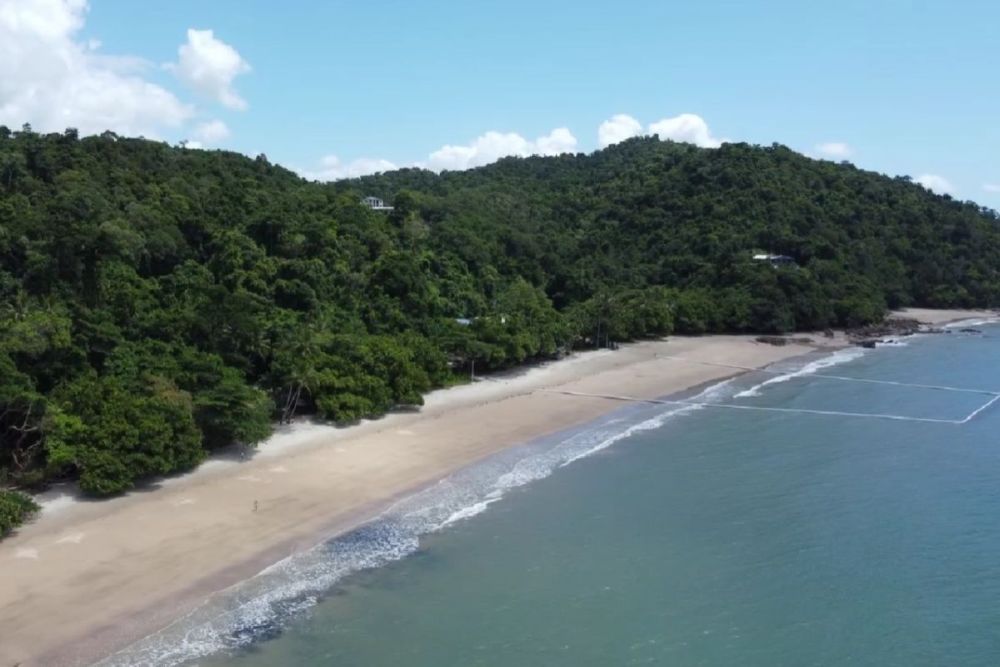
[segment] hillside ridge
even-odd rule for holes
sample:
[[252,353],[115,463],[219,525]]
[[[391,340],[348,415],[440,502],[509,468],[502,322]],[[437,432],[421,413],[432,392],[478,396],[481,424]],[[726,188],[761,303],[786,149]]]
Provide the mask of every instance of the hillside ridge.
[[[235,442],[254,444],[269,435],[272,422],[311,412],[340,423],[379,415],[395,407],[421,405],[423,392],[462,378],[581,348],[673,333],[776,332],[869,324],[898,306],[991,307],[1000,302],[1000,241],[997,212],[932,194],[909,181],[801,156],[782,146],[724,145],[716,150],[639,137],[591,154],[505,159],[475,170],[441,173],[409,169],[328,184],[312,183],[260,156],[190,149],[109,134],[80,138],[74,130],[49,135],[0,128],[0,482],[32,489],[57,479],[78,478],[84,491],[97,495],[119,494],[143,478],[191,468],[213,449]],[[386,199],[393,211],[371,211],[360,202],[368,194]],[[782,264],[753,257],[762,253],[788,257]]]

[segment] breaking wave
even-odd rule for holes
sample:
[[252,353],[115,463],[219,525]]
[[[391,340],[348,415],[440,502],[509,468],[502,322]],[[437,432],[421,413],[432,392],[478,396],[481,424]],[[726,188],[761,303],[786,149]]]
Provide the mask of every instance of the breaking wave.
[[814,374],[827,368],[852,361],[864,355],[864,349],[858,348],[848,348],[836,352],[832,354],[809,363],[798,369],[781,375],[777,375],[767,380],[735,394],[734,398],[758,397],[763,389],[770,386],[787,382],[793,379]]
[[996,317],[985,317],[981,318],[971,318],[952,322],[944,324],[941,328],[946,329],[957,329],[982,326],[991,325],[1000,323],[1000,318]]
[[876,343],[876,347],[907,347],[910,343],[910,339],[905,340],[899,339],[891,338]]

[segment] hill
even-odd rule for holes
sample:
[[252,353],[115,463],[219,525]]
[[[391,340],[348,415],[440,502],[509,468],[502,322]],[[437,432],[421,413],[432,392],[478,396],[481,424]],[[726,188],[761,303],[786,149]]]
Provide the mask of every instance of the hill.
[[[589,297],[601,288],[657,284],[686,289],[752,288],[751,292],[780,290],[794,302],[796,293],[816,296],[821,313],[779,308],[772,321],[759,319],[713,327],[732,330],[818,327],[852,320],[848,301],[867,301],[892,308],[910,305],[941,307],[985,306],[997,303],[999,249],[995,245],[998,217],[994,211],[935,195],[905,177],[891,178],[850,165],[810,159],[779,145],[764,147],[728,143],[715,151],[649,137],[633,139],[592,154],[530,159],[510,158],[480,169],[436,175],[426,171],[406,170],[339,183],[341,192],[351,188],[396,199],[435,226],[436,252],[459,251],[468,262],[482,257],[503,270],[527,276],[545,288],[559,308]],[[758,272],[751,259],[755,251],[790,255],[804,271],[793,273]]]
[[[574,348],[675,332],[776,332],[863,324],[880,318],[887,306],[984,307],[1000,302],[1000,234],[996,212],[937,196],[910,182],[798,155],[786,148],[728,144],[714,151],[642,137],[587,155],[502,160],[485,168],[439,175],[412,169],[332,184],[309,183],[262,157],[186,149],[108,134],[80,139],[74,131],[48,135],[0,128],[0,482],[30,487],[77,476],[84,490],[97,495],[117,494],[144,477],[188,469],[217,446],[256,442],[269,435],[272,421],[311,411],[338,422],[379,415],[398,405],[420,405],[422,393],[476,370],[497,369]],[[359,204],[362,195],[379,195],[396,206],[392,212],[374,212]],[[752,259],[755,252],[788,255],[795,263],[780,267]]]

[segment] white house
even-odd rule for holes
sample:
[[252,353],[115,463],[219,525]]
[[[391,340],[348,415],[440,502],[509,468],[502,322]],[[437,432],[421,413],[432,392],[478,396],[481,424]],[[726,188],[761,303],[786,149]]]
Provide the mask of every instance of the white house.
[[768,262],[772,267],[776,268],[782,266],[794,265],[795,261],[792,257],[785,255],[780,255],[764,253],[765,254],[757,254],[753,255],[753,261]]
[[391,206],[386,206],[382,199],[372,196],[368,196],[361,200],[361,203],[373,210],[380,211],[391,211],[395,208]]

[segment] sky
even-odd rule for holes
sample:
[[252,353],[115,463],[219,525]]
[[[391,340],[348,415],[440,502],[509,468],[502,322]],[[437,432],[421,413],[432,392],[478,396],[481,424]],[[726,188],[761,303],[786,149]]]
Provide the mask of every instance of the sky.
[[638,134],[653,134],[714,149],[723,142],[780,143],[816,158],[851,161],[863,168],[912,177],[932,190],[1000,209],[1000,3],[989,0],[840,0],[831,3],[790,0],[522,1],[492,2],[261,0],[0,0],[0,123],[16,129],[27,122],[37,131],[114,132],[266,156],[311,178],[327,180],[414,164],[435,170],[472,168],[503,156],[591,151]]

